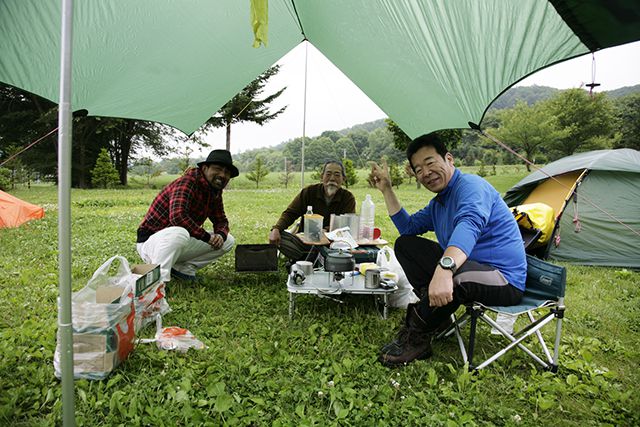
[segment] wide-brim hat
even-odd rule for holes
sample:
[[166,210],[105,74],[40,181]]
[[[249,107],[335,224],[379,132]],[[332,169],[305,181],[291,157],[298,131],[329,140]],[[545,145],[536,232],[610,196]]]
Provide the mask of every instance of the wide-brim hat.
[[197,165],[200,167],[207,164],[217,164],[222,165],[229,168],[231,172],[231,178],[237,177],[239,175],[239,171],[233,164],[231,155],[229,151],[221,149],[217,149],[210,152],[206,160],[198,163]]

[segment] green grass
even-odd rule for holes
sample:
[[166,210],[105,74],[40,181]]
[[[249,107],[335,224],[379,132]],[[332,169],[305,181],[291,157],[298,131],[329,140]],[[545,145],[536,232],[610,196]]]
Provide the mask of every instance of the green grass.
[[[178,353],[160,351],[150,344],[140,345],[106,381],[76,381],[76,418],[79,425],[363,425],[547,425],[580,426],[640,424],[640,396],[633,391],[640,380],[640,295],[638,273],[616,269],[568,266],[567,308],[558,375],[540,371],[523,355],[514,351],[475,376],[465,372],[454,339],[436,343],[434,356],[401,369],[387,369],[376,362],[377,349],[389,339],[403,316],[402,310],[391,310],[389,320],[380,319],[369,297],[349,297],[344,305],[310,296],[298,296],[296,318],[289,322],[285,273],[241,274],[234,271],[232,254],[198,273],[204,280],[198,285],[171,281],[167,297],[173,312],[165,316],[164,324],[186,327],[208,346],[207,350]],[[61,390],[52,368],[57,326],[57,193],[55,187],[35,187],[13,191],[16,196],[45,206],[46,217],[15,229],[0,229],[0,425],[60,425]],[[124,190],[72,190],[72,273],[74,290],[79,290],[106,259],[117,253],[136,263],[140,261],[134,247],[136,228],[158,189],[128,189]],[[264,190],[233,188],[225,193],[225,207],[238,243],[265,243],[269,228],[296,192],[297,183],[287,190],[274,186]],[[393,242],[398,235],[385,214],[380,194],[360,183],[353,190],[358,200],[371,193],[378,208],[376,218],[386,239]],[[409,211],[423,207],[429,196],[426,190],[416,190],[414,183],[401,186],[399,196]],[[522,171],[487,177],[502,193],[527,172]],[[497,347],[496,339],[483,329],[481,354]],[[149,338],[154,332],[147,328],[142,334]]]

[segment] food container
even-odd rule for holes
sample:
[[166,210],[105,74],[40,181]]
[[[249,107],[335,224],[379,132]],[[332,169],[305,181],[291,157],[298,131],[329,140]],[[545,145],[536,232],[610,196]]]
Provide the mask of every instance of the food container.
[[304,214],[304,236],[305,240],[312,242],[320,242],[323,236],[323,216],[315,214]]

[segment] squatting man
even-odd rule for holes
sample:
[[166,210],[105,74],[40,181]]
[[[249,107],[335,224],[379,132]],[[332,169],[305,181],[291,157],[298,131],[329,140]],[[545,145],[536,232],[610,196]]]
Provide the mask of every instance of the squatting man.
[[[420,301],[408,306],[405,320],[394,339],[382,347],[378,359],[384,365],[395,366],[430,357],[432,337],[450,322],[450,317],[461,304],[474,301],[489,305],[514,305],[520,302],[524,291],[527,265],[524,248],[516,221],[497,191],[481,177],[462,173],[454,165],[454,158],[448,150],[442,137],[436,132],[416,138],[407,147],[407,158],[419,182],[436,196],[425,207],[411,215],[403,208],[392,187],[386,162],[380,166],[373,162],[369,181],[382,192],[388,213],[401,236],[395,242],[396,255]],[[437,242],[419,236],[433,230],[437,238]]]
[[[160,264],[161,281],[169,282],[172,276],[185,280],[196,280],[196,271],[215,261],[233,248],[235,241],[229,230],[229,224],[224,210],[223,191],[231,179],[239,175],[238,169],[233,165],[230,152],[226,150],[213,150],[205,161],[198,163],[197,168],[190,168],[180,177],[167,186],[156,196],[137,231],[137,251],[146,263]],[[214,228],[209,232],[202,227],[208,217]]]

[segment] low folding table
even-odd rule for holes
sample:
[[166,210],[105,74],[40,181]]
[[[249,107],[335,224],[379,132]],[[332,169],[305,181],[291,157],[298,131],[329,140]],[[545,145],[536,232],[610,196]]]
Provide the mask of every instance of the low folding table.
[[364,287],[364,276],[359,274],[353,275],[352,272],[345,273],[346,277],[338,281],[334,280],[334,273],[320,270],[316,270],[313,274],[306,276],[304,282],[298,285],[293,282],[291,276],[288,276],[287,283],[287,289],[289,293],[289,318],[292,319],[295,309],[295,299],[297,294],[310,294],[339,301],[333,298],[342,294],[372,295],[377,303],[381,298],[383,303],[382,318],[386,320],[388,313],[388,296],[397,290],[396,285],[392,288],[385,288],[381,287],[372,289]]

